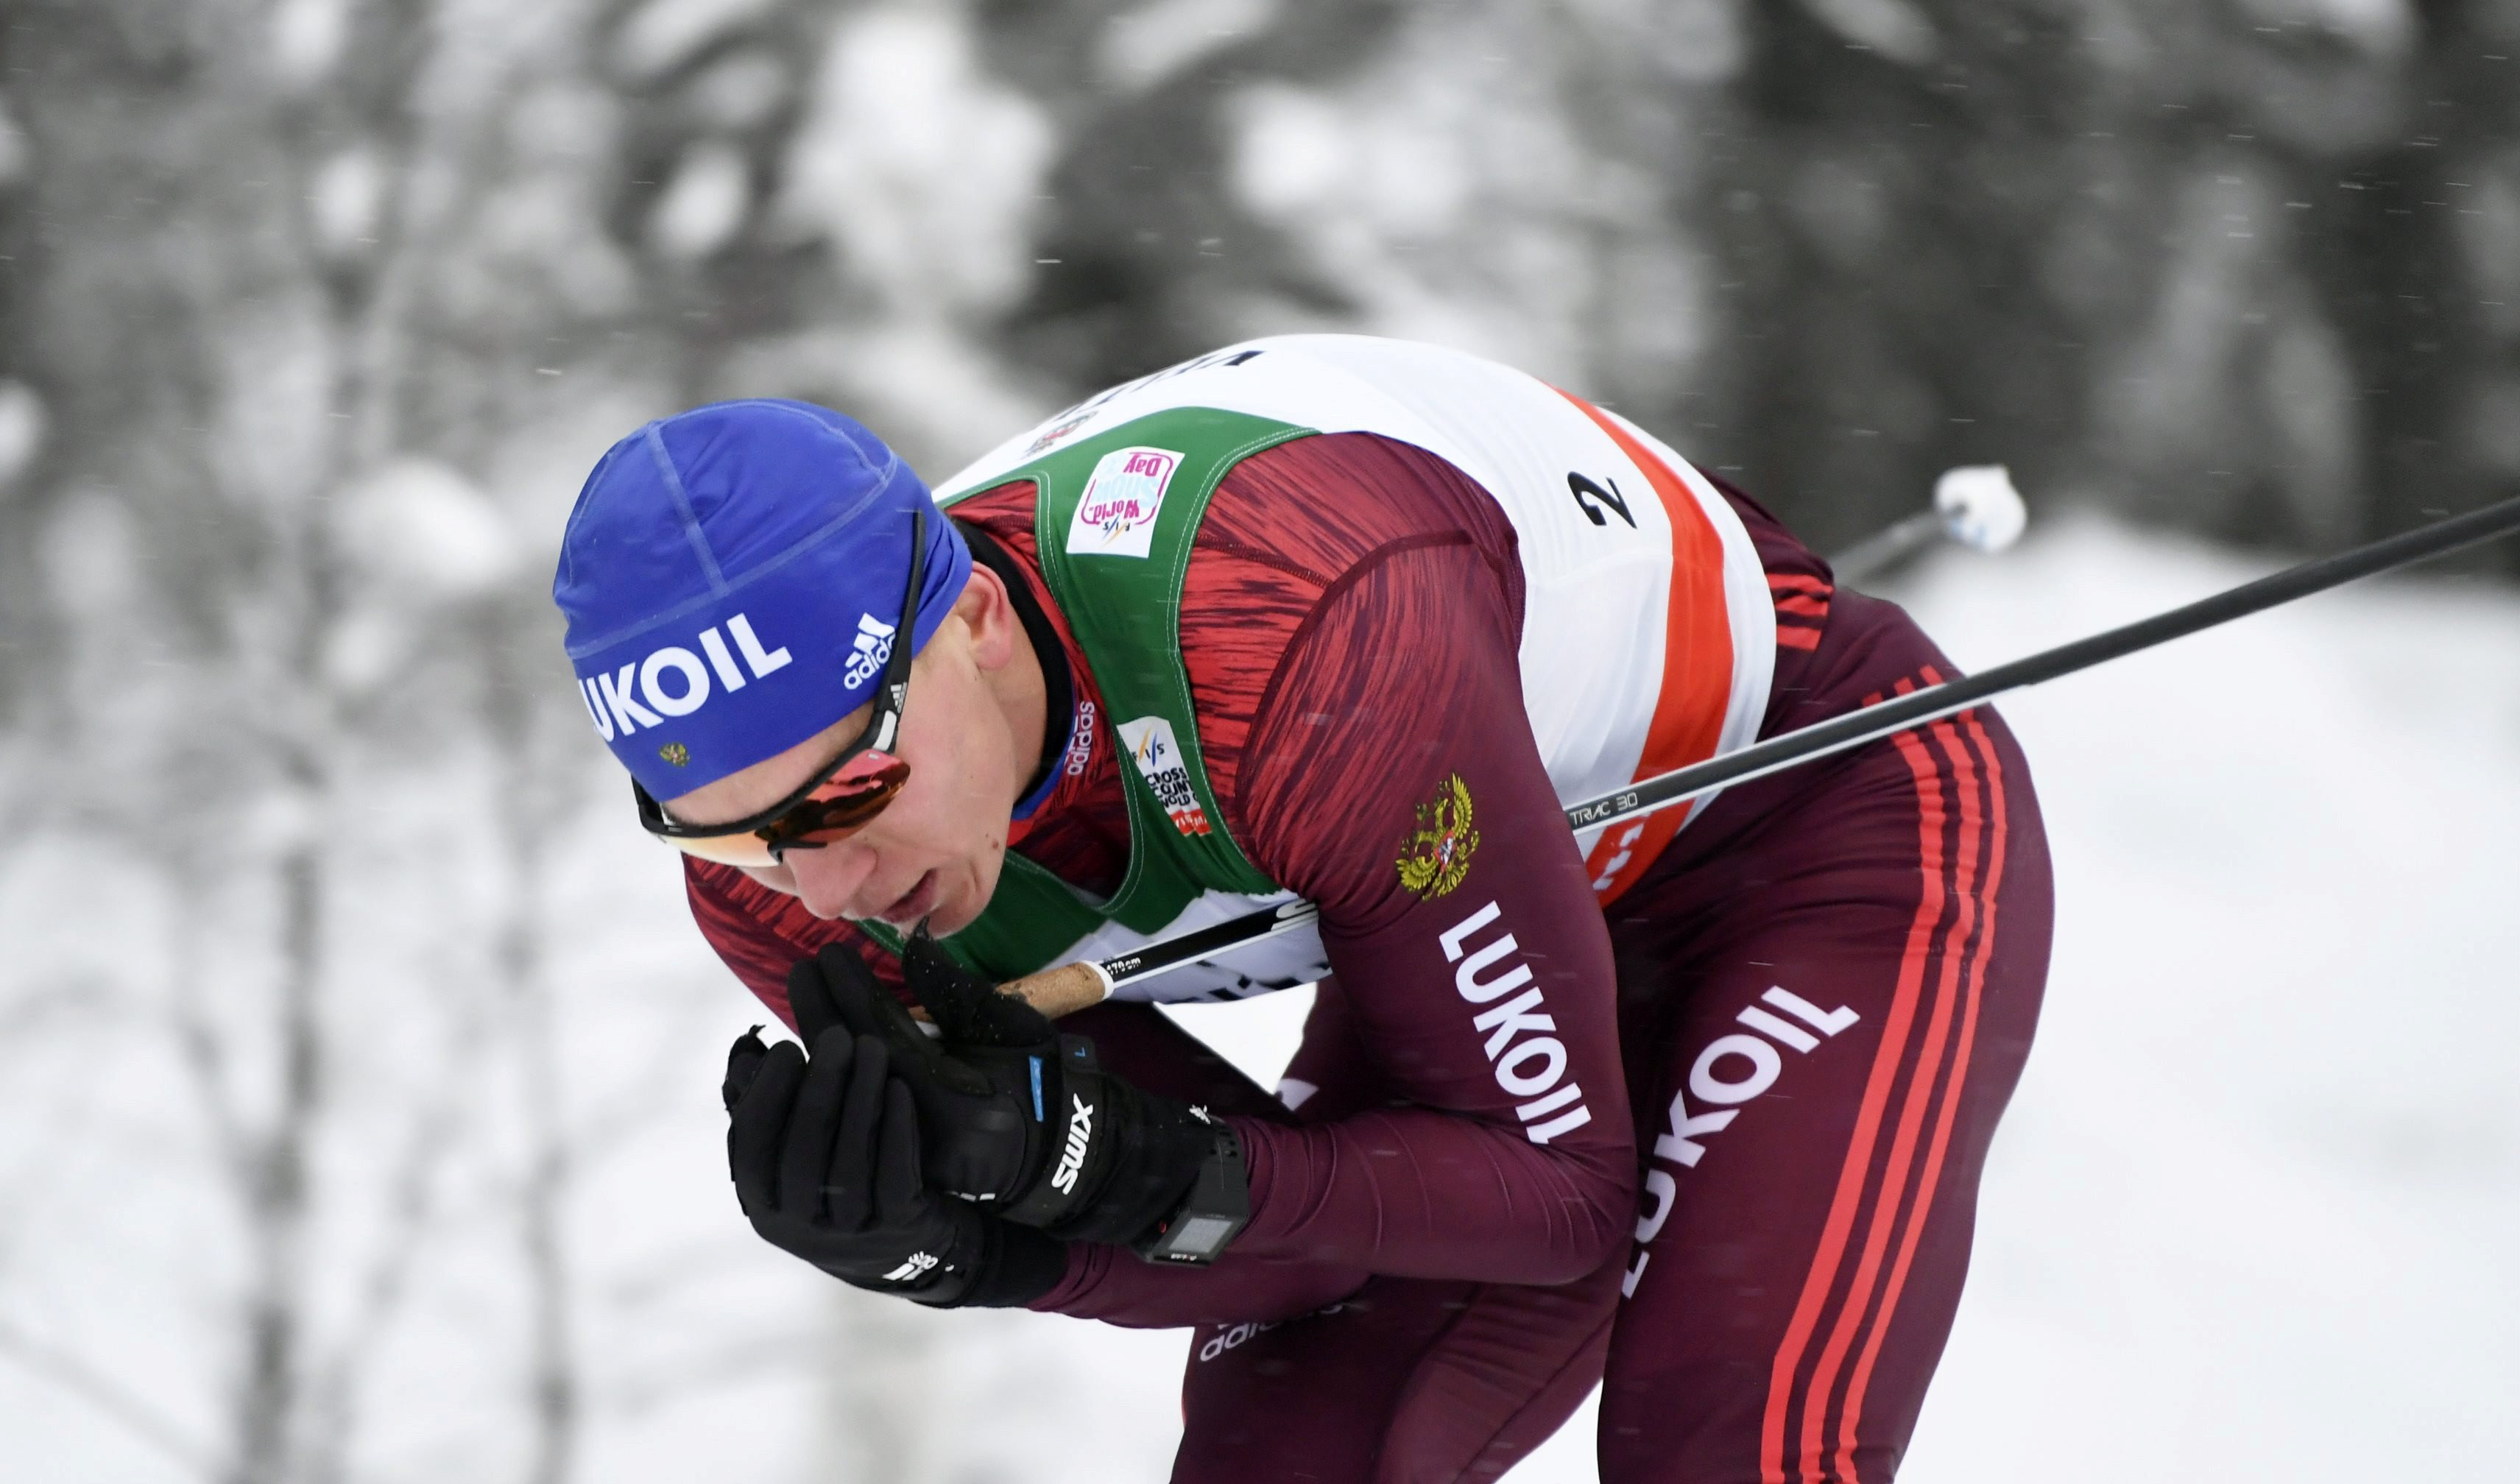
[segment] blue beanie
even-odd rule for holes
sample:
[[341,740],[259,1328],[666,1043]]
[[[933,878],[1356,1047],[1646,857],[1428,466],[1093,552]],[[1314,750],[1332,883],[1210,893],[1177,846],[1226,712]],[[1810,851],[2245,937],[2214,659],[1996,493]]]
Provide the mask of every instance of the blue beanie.
[[922,648],[964,590],[971,567],[968,550],[922,483],[894,452],[852,419],[800,401],[748,400],[713,404],[649,425],[613,445],[587,478],[564,531],[552,596],[566,619],[566,649],[596,729],[634,777],[659,800],[685,793],[795,746],[872,698],[900,626],[915,511],[925,511],[927,547],[911,644]]

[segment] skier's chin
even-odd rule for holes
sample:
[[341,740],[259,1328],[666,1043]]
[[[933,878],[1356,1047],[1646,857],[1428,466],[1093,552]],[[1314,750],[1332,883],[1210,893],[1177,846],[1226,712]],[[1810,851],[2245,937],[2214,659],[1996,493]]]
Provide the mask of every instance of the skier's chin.
[[967,926],[980,916],[992,893],[995,882],[997,860],[971,863],[967,869],[942,873],[943,891],[926,919],[929,931],[937,937],[949,936]]

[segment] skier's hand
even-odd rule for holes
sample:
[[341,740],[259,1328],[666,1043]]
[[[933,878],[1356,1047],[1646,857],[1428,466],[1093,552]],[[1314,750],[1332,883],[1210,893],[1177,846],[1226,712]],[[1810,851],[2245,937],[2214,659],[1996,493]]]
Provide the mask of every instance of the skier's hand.
[[906,981],[941,1034],[931,1040],[848,949],[834,945],[791,971],[788,994],[801,1030],[833,1022],[890,1047],[896,1075],[909,1084],[922,1128],[922,1152],[929,1178],[943,1189],[988,1204],[1007,1219],[1071,1239],[1133,1243],[1174,1213],[1218,1150],[1219,1129],[1203,1111],[1145,1093],[1099,1069],[1090,1039],[1063,1035],[1040,1012],[965,968],[922,929],[903,948]]
[[965,1202],[929,1193],[921,1178],[918,1119],[906,1085],[889,1075],[890,1055],[884,1042],[832,1027],[815,1038],[811,1058],[790,1042],[769,1047],[749,1033],[732,1048],[723,1092],[731,1117],[728,1139],[730,1164],[741,1205],[761,1237],[852,1285],[905,1295],[931,1305],[1024,1302],[1052,1285],[1064,1268],[1064,1253],[1032,1233],[1017,1233],[1016,1292],[991,1281],[1007,1263],[1006,1228]]
[[903,965],[907,985],[937,1028],[941,1041],[959,1047],[1030,1051],[1056,1043],[1058,1034],[1053,1021],[1019,996],[1006,992],[965,967],[922,928],[904,944]]
[[[943,1191],[984,1203],[1007,1202],[1030,1185],[1047,1147],[1045,1109],[1035,1105],[1029,1065],[985,1069],[922,1029],[891,992],[878,982],[855,952],[834,944],[791,968],[787,989],[800,1035],[811,1045],[835,1028],[885,1045],[895,1072],[909,1085],[922,1126],[922,1159],[927,1180]],[[905,956],[905,968],[924,971],[926,954]],[[1042,1096],[1057,1090],[1054,1072]],[[1057,1041],[1053,1032],[1040,1038],[1044,1047]]]

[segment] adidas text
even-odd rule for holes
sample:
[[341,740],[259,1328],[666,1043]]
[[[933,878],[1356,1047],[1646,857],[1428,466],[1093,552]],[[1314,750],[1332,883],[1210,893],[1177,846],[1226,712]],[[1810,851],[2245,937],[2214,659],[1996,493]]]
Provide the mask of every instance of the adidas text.
[[896,628],[878,619],[870,613],[862,615],[850,657],[843,674],[845,684],[852,689],[868,684],[882,668],[891,655]]

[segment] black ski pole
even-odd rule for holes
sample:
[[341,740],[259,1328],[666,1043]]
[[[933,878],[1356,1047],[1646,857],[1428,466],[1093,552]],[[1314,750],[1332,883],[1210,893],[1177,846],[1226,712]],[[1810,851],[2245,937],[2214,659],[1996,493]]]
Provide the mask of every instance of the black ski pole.
[[[2324,559],[2315,560],[2169,611],[1762,742],[1736,751],[1567,806],[1566,819],[1579,832],[1676,805],[1731,785],[1773,774],[1969,709],[1997,696],[2060,677],[2357,580],[2520,531],[2520,499],[2513,499]],[[1286,902],[1104,960],[1056,967],[1006,986],[1054,1016],[1101,1001],[1118,984],[1142,980],[1307,924],[1318,915],[1309,903]]]
[[2281,571],[2152,617],[1767,740],[1737,751],[1571,805],[1565,810],[1570,826],[1582,830],[1669,807],[1730,785],[1755,779],[1968,709],[1996,696],[2057,678],[2371,575],[2418,562],[2520,530],[2520,498]]

